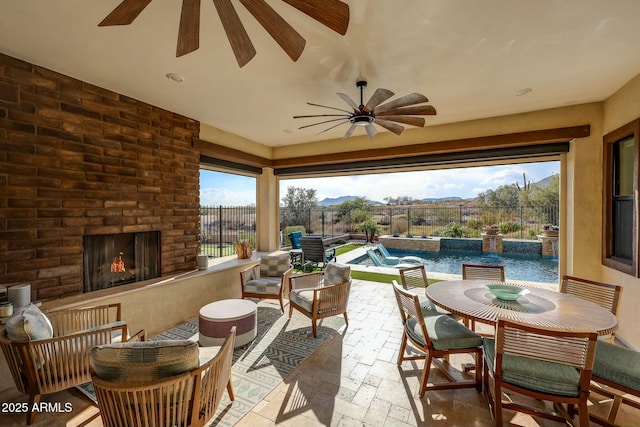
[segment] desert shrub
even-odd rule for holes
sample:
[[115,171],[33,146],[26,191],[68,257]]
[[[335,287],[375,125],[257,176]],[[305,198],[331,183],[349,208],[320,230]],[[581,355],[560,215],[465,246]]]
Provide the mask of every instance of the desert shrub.
[[500,231],[502,234],[506,234],[519,231],[521,226],[517,223],[512,221],[505,221],[499,224]]
[[443,228],[437,231],[435,235],[442,237],[446,237],[459,238],[468,236],[468,231],[465,227],[458,223],[452,222]]
[[391,227],[391,233],[396,234],[403,234],[407,232],[408,230],[408,222],[406,218],[407,217],[398,217],[393,220]]
[[482,223],[480,220],[476,219],[470,219],[466,221],[466,225],[467,229],[472,230],[478,230],[482,228]]

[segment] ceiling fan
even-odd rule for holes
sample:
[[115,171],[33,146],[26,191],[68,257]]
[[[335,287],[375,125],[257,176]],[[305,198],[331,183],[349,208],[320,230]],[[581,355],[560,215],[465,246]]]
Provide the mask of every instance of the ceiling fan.
[[[306,42],[304,38],[273,9],[263,0],[239,0],[288,55],[295,62],[303,52]],[[244,66],[255,56],[256,51],[233,5],[230,0],[212,0],[215,6],[239,66]],[[319,22],[342,35],[346,33],[349,22],[349,5],[339,0],[324,0],[320,3],[316,0],[282,0]],[[199,49],[200,4],[202,0],[183,0],[178,35],[176,58]],[[130,25],[152,0],[123,0],[113,11],[97,25],[101,26]]]
[[425,115],[437,115],[434,107],[430,105],[416,105],[428,102],[426,96],[416,93],[411,93],[384,104],[382,103],[396,94],[388,89],[378,88],[365,105],[363,101],[363,92],[368,83],[361,77],[356,81],[356,85],[360,90],[360,105],[356,104],[349,96],[343,93],[337,93],[354,111],[311,103],[306,104],[344,112],[346,114],[327,114],[294,116],[294,118],[339,117],[300,127],[299,129],[338,121],[340,122],[320,132],[325,132],[346,123],[352,124],[344,135],[342,139],[350,137],[358,127],[364,127],[370,139],[377,134],[377,130],[373,124],[376,124],[398,135],[402,133],[405,128],[397,123],[401,123],[423,128],[426,120],[422,117],[414,117]]

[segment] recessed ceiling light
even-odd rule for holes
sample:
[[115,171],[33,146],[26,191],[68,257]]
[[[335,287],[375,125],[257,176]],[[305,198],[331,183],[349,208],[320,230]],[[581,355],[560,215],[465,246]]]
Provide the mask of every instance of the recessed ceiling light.
[[532,89],[530,88],[524,88],[516,91],[516,96],[523,96],[528,94],[532,92]]
[[184,76],[174,73],[167,73],[166,76],[169,79],[175,82],[180,83],[184,82],[185,79]]

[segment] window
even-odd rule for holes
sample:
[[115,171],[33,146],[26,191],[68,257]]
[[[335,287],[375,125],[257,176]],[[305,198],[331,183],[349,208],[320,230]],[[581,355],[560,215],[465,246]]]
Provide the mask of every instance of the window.
[[638,180],[638,158],[640,127],[640,118],[604,136],[603,214],[603,264],[626,273],[638,276],[638,259],[640,239],[638,233],[638,222],[637,194],[639,189]]

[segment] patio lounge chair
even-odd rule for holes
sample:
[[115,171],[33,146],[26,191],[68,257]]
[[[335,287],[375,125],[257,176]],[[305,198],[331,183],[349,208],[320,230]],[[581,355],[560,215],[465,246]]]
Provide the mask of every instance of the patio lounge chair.
[[324,269],[329,262],[336,260],[335,248],[328,250],[320,236],[303,236],[300,240],[302,248],[302,269],[305,270],[307,266]]
[[367,249],[366,252],[369,257],[372,261],[375,266],[380,267],[385,267],[401,269],[405,268],[414,267],[417,265],[414,263],[400,263],[393,265],[385,264],[372,249]]
[[293,268],[290,263],[290,258],[288,253],[280,253],[279,254],[263,255],[260,260],[259,264],[246,268],[240,272],[240,280],[241,284],[242,298],[276,299],[279,301],[282,312],[284,313],[284,308],[283,295],[286,296],[289,292],[284,290],[288,283],[288,277],[292,274]]
[[407,256],[401,257],[391,256],[389,252],[386,247],[382,244],[378,244],[377,248],[383,258],[383,263],[390,265],[396,265],[400,263],[417,264],[423,264],[424,259],[416,256]]

